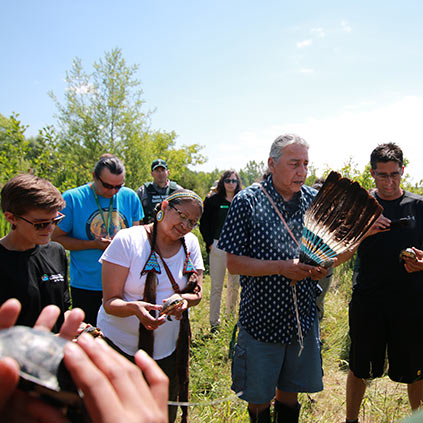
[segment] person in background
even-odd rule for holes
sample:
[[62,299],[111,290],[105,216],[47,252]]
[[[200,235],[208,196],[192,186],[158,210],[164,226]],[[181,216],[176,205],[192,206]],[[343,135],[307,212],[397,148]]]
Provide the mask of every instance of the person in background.
[[144,215],[143,224],[147,224],[154,221],[154,210],[157,204],[161,203],[164,200],[171,194],[177,190],[182,189],[182,187],[175,182],[168,179],[169,175],[169,171],[167,163],[161,159],[155,159],[151,165],[151,175],[153,178],[153,182],[147,182],[137,189],[137,193],[144,209]]
[[18,325],[33,326],[43,307],[50,304],[58,305],[60,311],[60,316],[53,330],[57,332],[64,319],[64,313],[71,305],[68,285],[66,252],[60,244],[49,241],[54,228],[65,216],[59,211],[66,205],[60,193],[49,181],[31,174],[20,174],[9,180],[3,187],[1,191],[1,206],[5,217],[10,225],[10,229],[6,236],[0,239],[0,305],[10,298],[18,298],[22,305],[22,309],[18,321]]
[[[82,391],[85,404],[92,423],[112,423],[121,421],[135,423],[167,423],[167,413],[168,379],[154,361],[144,351],[138,351],[135,357],[137,367],[121,356],[99,339],[94,340],[90,335],[82,334],[76,342],[69,342],[64,348],[64,363],[78,388]],[[19,364],[10,357],[1,357],[0,362],[0,421],[11,423],[27,422],[25,423],[47,422],[64,423],[69,421],[63,408],[57,408],[17,388],[19,379]],[[74,308],[67,313],[66,320],[60,329],[60,336],[71,341],[76,335],[84,317],[82,310]],[[9,299],[0,308],[0,329],[6,329],[14,325],[21,309],[21,303],[15,299]],[[42,310],[34,326],[39,329],[51,330],[61,312],[57,306],[49,305]]]
[[[210,272],[211,280],[210,303],[210,311],[209,318],[212,331],[216,330],[220,325],[220,313],[222,292],[227,266],[226,252],[217,247],[218,242],[229,208],[234,197],[241,189],[241,182],[237,172],[231,169],[224,172],[221,176],[217,184],[216,191],[204,200],[204,211],[200,221],[200,231],[204,240],[209,257]],[[239,275],[233,275],[228,270],[226,305],[226,314],[235,313],[237,303],[239,288]]]
[[125,168],[120,159],[110,154],[103,154],[95,165],[93,173],[93,181],[89,183],[67,191],[63,194],[66,204],[64,211],[65,217],[53,232],[52,239],[62,244],[70,253],[70,281],[72,301],[72,306],[84,309],[86,322],[96,327],[96,318],[102,299],[101,265],[98,260],[115,235],[120,229],[138,225],[143,216],[142,206],[135,192],[131,189],[124,187],[125,175]]
[[[347,376],[346,409],[346,422],[358,422],[359,411],[366,388],[366,379],[381,377],[384,373],[386,352],[389,364],[388,376],[394,381],[407,384],[408,395],[411,408],[415,410],[423,405],[423,320],[422,316],[423,288],[423,197],[403,190],[401,186],[401,178],[404,172],[403,153],[399,146],[394,143],[379,144],[372,152],[370,158],[371,168],[370,172],[376,184],[376,189],[372,194],[383,208],[383,213],[376,222],[371,235],[366,237],[360,244],[357,251],[359,263],[356,280],[349,308],[349,319],[351,344],[349,363],[350,369]],[[412,251],[411,256],[400,259],[400,252],[408,248]],[[402,224],[396,226],[394,222],[402,218]]]
[[[198,238],[190,232],[196,225],[202,214],[202,199],[190,190],[178,190],[157,206],[153,223],[123,230],[118,233],[102,256],[103,302],[98,315],[97,323],[110,345],[130,360],[140,347],[152,357],[169,378],[169,401],[188,401],[188,380],[190,332],[188,316],[188,308],[196,306],[200,302],[202,295],[202,275],[204,268]],[[175,301],[174,306],[166,315],[155,315],[166,301]],[[177,407],[169,406],[169,423],[176,420]],[[186,418],[187,408],[183,409],[183,418]]]
[[[319,280],[318,284],[321,289],[321,293],[317,296],[316,301],[318,312],[319,320],[322,321],[324,314],[324,303],[325,297],[330,287],[332,281],[333,275],[333,267],[329,267],[327,276]],[[324,183],[324,178],[318,178],[311,187],[319,191]]]

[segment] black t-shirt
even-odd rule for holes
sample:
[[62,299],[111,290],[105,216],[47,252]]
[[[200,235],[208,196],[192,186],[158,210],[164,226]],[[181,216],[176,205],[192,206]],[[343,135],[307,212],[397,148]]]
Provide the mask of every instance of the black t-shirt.
[[365,239],[358,249],[359,269],[357,284],[354,289],[354,293],[363,294],[369,297],[375,296],[380,297],[395,295],[401,295],[410,296],[423,294],[423,271],[408,273],[399,259],[399,254],[402,249],[413,247],[423,250],[423,197],[409,192],[405,192],[399,199],[389,201],[380,199],[376,194],[376,198],[383,208],[383,215],[392,220],[403,218],[408,218],[408,225],[396,227],[388,231],[376,234]]
[[67,277],[67,262],[65,250],[61,245],[55,242],[50,243],[24,251],[11,251],[0,245],[0,305],[10,298],[16,298],[22,303],[22,309],[17,322],[18,325],[33,326],[41,311],[46,305],[53,304],[60,308],[61,313],[53,331],[57,332],[63,322],[65,312],[70,306],[70,298]]

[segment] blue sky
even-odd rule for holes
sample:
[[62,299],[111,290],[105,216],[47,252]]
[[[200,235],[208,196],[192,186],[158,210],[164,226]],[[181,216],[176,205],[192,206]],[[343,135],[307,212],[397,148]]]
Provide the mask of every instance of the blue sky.
[[317,168],[339,168],[351,156],[361,170],[368,161],[371,150],[380,142],[397,141],[410,161],[408,171],[415,182],[423,179],[423,87],[422,83],[423,67],[423,2],[419,1],[283,1],[217,0],[211,1],[153,0],[124,1],[94,0],[52,1],[16,0],[2,3],[0,34],[3,55],[0,70],[0,113],[8,117],[12,112],[19,113],[24,124],[30,125],[27,134],[34,135],[45,125],[54,124],[55,107],[47,93],[50,89],[63,100],[65,72],[71,68],[73,58],[80,57],[86,70],[107,51],[119,46],[128,64],[138,64],[147,109],[154,110],[152,125],[153,129],[174,130],[178,135],[178,145],[200,143],[209,161],[196,170],[242,168],[249,160],[266,161],[270,145],[276,136],[285,132],[296,132],[310,143],[310,161]]

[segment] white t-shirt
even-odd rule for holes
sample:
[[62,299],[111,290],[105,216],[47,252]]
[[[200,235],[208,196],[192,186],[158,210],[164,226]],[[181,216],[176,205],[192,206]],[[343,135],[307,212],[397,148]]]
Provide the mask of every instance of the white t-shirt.
[[[111,243],[101,256],[100,262],[107,261],[128,268],[129,272],[124,286],[123,297],[124,301],[134,301],[142,299],[147,275],[140,275],[149,257],[151,249],[144,226],[134,226],[118,232]],[[108,314],[101,305],[97,319],[97,326],[101,329],[105,336],[126,353],[132,355],[138,350],[139,330],[139,320],[136,316],[120,317]],[[176,347],[176,343],[179,333],[180,322],[176,320],[168,321],[167,318],[165,323],[154,330],[154,352],[153,357],[156,361],[172,354]],[[187,276],[182,274],[186,256],[182,244],[180,250],[173,256],[165,260],[175,281],[181,290],[187,285]],[[157,275],[156,304],[163,305],[163,300],[170,297],[174,292],[161,260],[157,255],[158,262],[162,272]],[[197,270],[205,270],[197,237],[189,232],[185,237],[186,245],[193,263]]]

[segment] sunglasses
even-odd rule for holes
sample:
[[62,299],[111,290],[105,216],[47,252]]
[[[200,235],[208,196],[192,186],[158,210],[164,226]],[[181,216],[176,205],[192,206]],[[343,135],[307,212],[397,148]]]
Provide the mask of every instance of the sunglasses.
[[119,185],[112,185],[105,182],[98,176],[97,175],[97,179],[100,181],[104,188],[111,190],[113,189],[115,190],[119,190],[126,184],[124,183],[123,183]]
[[237,184],[238,182],[238,180],[236,179],[225,178],[224,181],[224,182],[230,184],[228,183],[232,183]]
[[50,225],[56,225],[60,223],[65,217],[65,215],[59,212],[58,211],[58,215],[54,218],[50,220],[47,221],[34,223],[27,219],[22,216],[16,215],[15,216],[33,225],[36,230],[41,230],[45,229]]
[[189,227],[193,229],[194,228],[199,224],[197,222],[190,219],[181,211],[171,204],[169,202],[169,207],[170,207],[175,210],[178,214],[181,221]]

